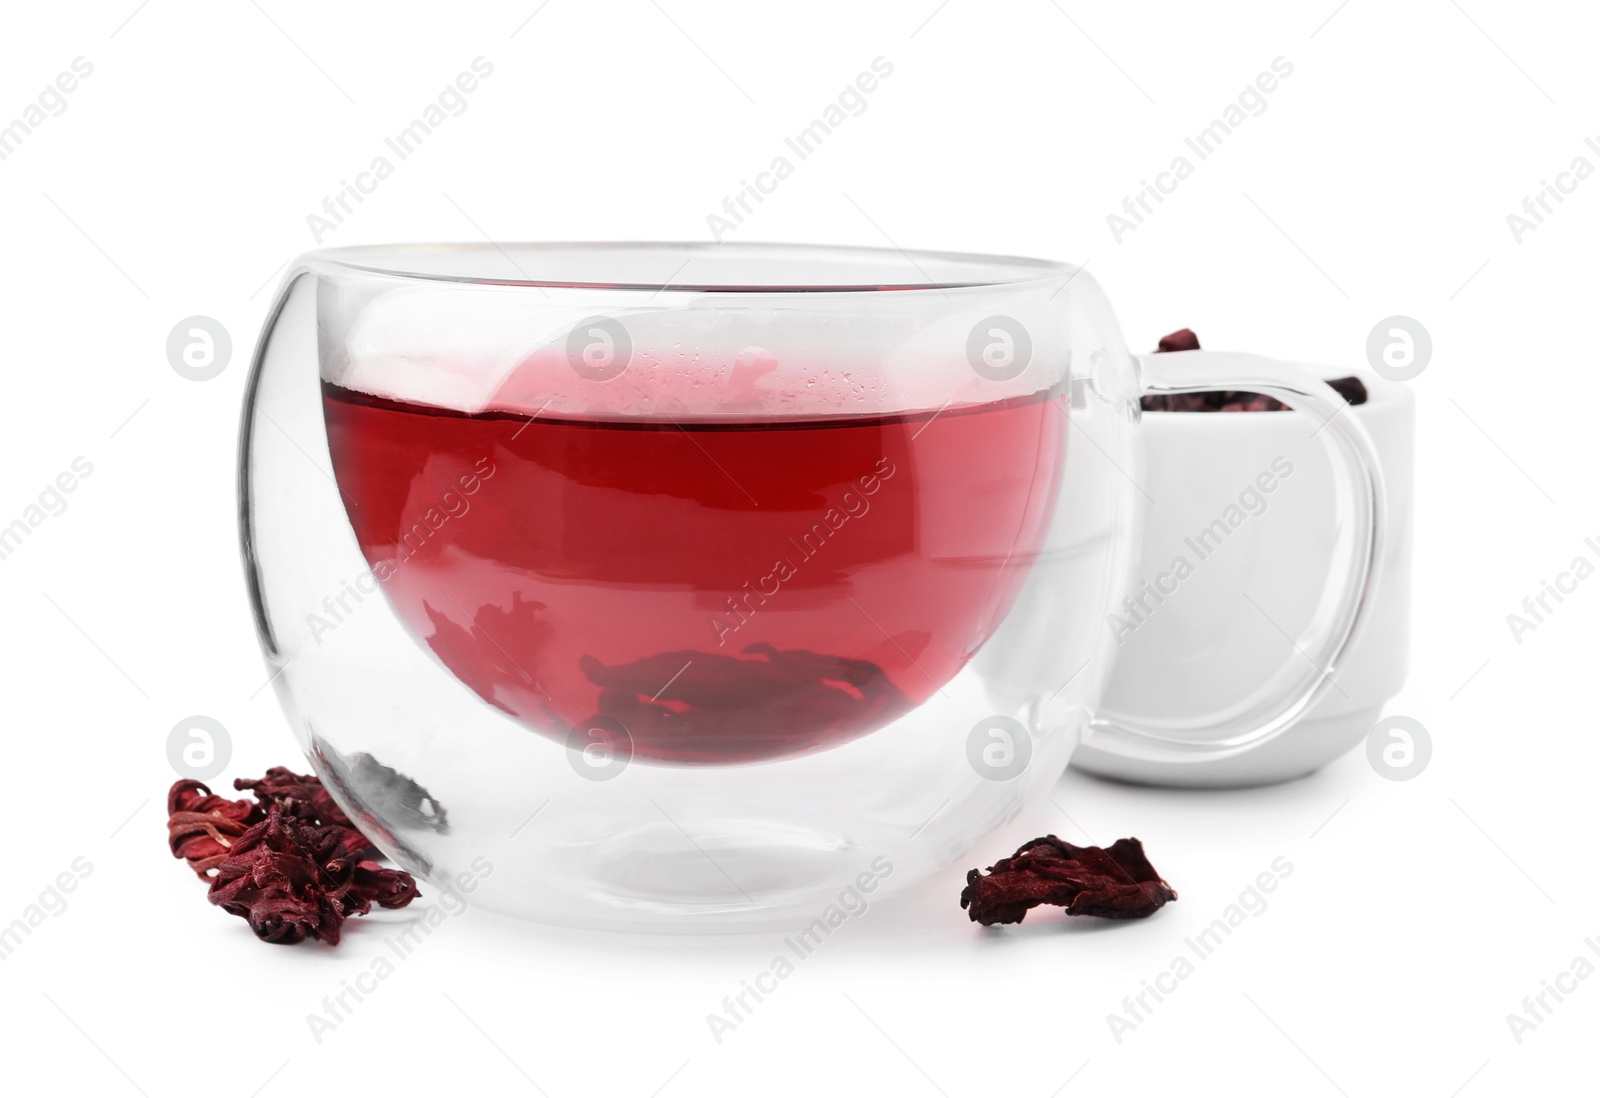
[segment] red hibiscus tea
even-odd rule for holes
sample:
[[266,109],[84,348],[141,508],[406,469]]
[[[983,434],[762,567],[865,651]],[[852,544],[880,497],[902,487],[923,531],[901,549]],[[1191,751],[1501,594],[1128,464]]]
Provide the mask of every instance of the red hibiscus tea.
[[1031,567],[1049,522],[1068,419],[1046,394],[916,414],[757,419],[589,419],[492,411],[472,414],[373,396],[324,382],[324,405],[334,471],[359,545],[402,621],[467,688],[536,731],[564,739],[572,728],[626,729],[635,758],[678,764],[757,762],[823,749],[869,733],[925,702],[955,676],[1007,615]]

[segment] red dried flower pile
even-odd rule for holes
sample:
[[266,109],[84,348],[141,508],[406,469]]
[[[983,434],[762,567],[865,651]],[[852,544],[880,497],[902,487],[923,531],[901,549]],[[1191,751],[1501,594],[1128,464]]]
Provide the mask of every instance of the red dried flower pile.
[[1178,896],[1149,863],[1138,838],[1123,838],[1105,848],[1093,846],[1079,847],[1049,835],[1027,842],[1012,856],[998,861],[986,875],[971,869],[959,901],[972,920],[987,926],[999,923],[1020,923],[1031,908],[1045,904],[1063,907],[1068,914],[1117,919],[1145,918]]
[[392,909],[404,907],[420,894],[410,873],[380,866],[375,848],[331,798],[319,779],[277,767],[257,781],[235,780],[235,789],[252,791],[256,800],[233,800],[213,794],[202,782],[188,779],[175,782],[168,793],[169,845],[173,856],[185,860],[201,879],[208,881],[210,902],[248,921],[254,934],[263,941],[292,944],[311,937],[336,946],[344,919],[369,913],[373,904]]
[[[1287,410],[1288,406],[1272,397],[1258,393],[1238,391],[1209,391],[1196,393],[1147,395],[1141,398],[1142,411],[1195,412],[1246,412]],[[1186,327],[1159,339],[1157,353],[1201,350],[1198,335]],[[1328,385],[1333,388],[1352,406],[1364,404],[1368,398],[1366,387],[1357,376],[1327,380]]]

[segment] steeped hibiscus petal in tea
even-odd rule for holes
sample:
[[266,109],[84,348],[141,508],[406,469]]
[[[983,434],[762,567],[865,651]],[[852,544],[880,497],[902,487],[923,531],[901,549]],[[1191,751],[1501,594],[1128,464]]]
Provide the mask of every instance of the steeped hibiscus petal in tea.
[[1057,461],[1041,459],[1065,445],[1066,417],[1044,394],[915,414],[762,419],[746,416],[615,418],[491,411],[473,414],[375,396],[324,383],[324,404],[333,468],[359,545],[402,621],[468,689],[536,730],[562,738],[575,727],[622,725],[636,758],[668,763],[746,763],[814,751],[870,733],[920,705],[954,677],[1006,616],[1032,564],[1051,515]]

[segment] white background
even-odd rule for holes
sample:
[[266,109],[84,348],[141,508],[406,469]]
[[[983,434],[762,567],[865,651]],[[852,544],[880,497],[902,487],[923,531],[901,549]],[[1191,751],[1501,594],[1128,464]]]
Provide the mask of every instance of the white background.
[[[576,1094],[1513,1094],[1591,1083],[1600,979],[1589,979],[1518,1045],[1505,1018],[1600,936],[1594,861],[1595,682],[1600,580],[1588,581],[1519,646],[1504,619],[1600,534],[1592,471],[1600,381],[1594,315],[1600,179],[1589,179],[1519,244],[1505,217],[1600,137],[1595,13],[1587,5],[1453,0],[1094,4],[1076,0],[748,3],[684,0],[451,5],[126,0],[105,4],[11,6],[0,39],[0,122],[11,119],[79,55],[95,66],[68,103],[0,164],[0,322],[6,361],[0,526],[81,455],[95,470],[0,568],[6,748],[0,923],[11,921],[80,855],[94,870],[0,967],[0,1083],[11,1093],[469,1092]],[[1407,313],[1432,331],[1436,357],[1419,379],[1415,636],[1410,684],[1389,709],[1424,721],[1436,748],[1427,772],[1405,784],[1382,780],[1358,751],[1304,782],[1247,792],[1172,793],[1064,777],[1049,804],[979,847],[978,865],[1047,830],[1076,841],[1139,835],[1182,899],[1142,924],[1076,926],[1045,910],[1019,928],[984,933],[956,908],[961,868],[850,923],[719,1046],[705,1018],[779,952],[779,936],[676,940],[547,930],[472,912],[452,921],[319,1044],[305,1018],[372,961],[389,929],[354,924],[340,949],[266,947],[213,907],[165,846],[166,733],[180,717],[207,713],[232,732],[232,776],[299,759],[256,649],[235,541],[235,432],[249,354],[283,263],[316,244],[305,218],[480,54],[495,70],[448,123],[324,241],[710,238],[705,218],[881,54],[895,74],[730,237],[1022,253],[1091,263],[1136,349],[1188,324],[1210,345],[1355,366],[1378,319]],[[1227,144],[1120,245],[1105,218],[1280,55],[1295,71]],[[1295,866],[1270,902],[1119,1045],[1105,1021],[1280,854]],[[215,381],[184,381],[165,360],[167,332],[193,313],[217,317],[234,336],[234,361]]]

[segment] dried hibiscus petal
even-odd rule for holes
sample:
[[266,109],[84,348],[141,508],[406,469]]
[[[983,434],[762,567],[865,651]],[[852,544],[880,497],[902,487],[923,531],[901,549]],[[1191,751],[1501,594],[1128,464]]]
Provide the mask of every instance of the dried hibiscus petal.
[[176,782],[168,793],[169,846],[174,857],[185,859],[200,877],[209,878],[210,871],[225,859],[236,841],[254,824],[265,817],[259,806],[245,800],[233,800],[213,794],[207,786],[196,780],[187,779]]
[[209,900],[228,912],[246,919],[257,937],[268,942],[291,944],[311,938],[337,945],[344,919],[369,912],[373,904],[392,909],[406,906],[419,895],[416,881],[408,872],[384,867],[370,857],[374,846],[346,817],[317,778],[274,767],[259,781],[238,780],[234,786],[255,792],[257,803],[215,796],[203,783],[187,779],[175,783],[169,793],[169,844],[175,857],[185,858],[201,878],[210,880]]
[[1021,922],[1029,909],[1042,904],[1064,907],[1069,915],[1088,915],[1117,919],[1145,918],[1178,896],[1150,865],[1138,838],[1122,838],[1108,847],[1079,847],[1050,835],[1025,843],[1015,854],[992,865],[986,875],[971,869],[959,901],[971,919],[984,925]]
[[354,827],[353,823],[332,798],[319,779],[314,776],[297,774],[283,767],[273,767],[259,780],[236,779],[234,785],[237,790],[251,790],[263,808],[274,803],[278,804],[287,815],[320,824],[334,824],[347,828]]
[[318,828],[286,815],[276,803],[269,808],[267,819],[253,827],[235,843],[233,851],[219,865],[208,896],[212,903],[248,921],[254,934],[263,941],[290,944],[312,937],[337,945],[340,927],[347,913],[341,898],[349,883],[336,880],[325,863],[332,863],[334,871],[346,876],[354,867],[340,860],[342,834],[335,828]]
[[[1247,412],[1288,410],[1288,406],[1270,396],[1245,391],[1207,391],[1196,393],[1174,394],[1152,394],[1141,397],[1142,411],[1193,412]],[[1164,353],[1200,350],[1200,343],[1195,332],[1186,328],[1169,334],[1158,341],[1157,353]],[[1357,376],[1328,380],[1327,385],[1333,388],[1351,405],[1364,404],[1368,398],[1366,387]]]
[[376,861],[364,860],[356,863],[351,886],[351,894],[367,904],[376,903],[385,909],[396,909],[404,907],[419,895],[416,881],[409,872],[382,867]]
[[289,945],[311,937],[336,946],[343,921],[350,916],[367,914],[374,902],[391,909],[403,907],[419,895],[415,880],[405,871],[387,869],[370,860],[357,861],[345,852],[348,830],[338,825],[315,826],[286,813],[276,802],[267,809],[267,817],[235,842],[232,851],[219,865],[209,893],[209,901],[246,920],[260,940]]
[[1193,330],[1184,328],[1162,337],[1158,342],[1158,353],[1189,351],[1202,349],[1197,335]]
[[1327,380],[1327,384],[1338,392],[1349,405],[1362,405],[1368,400],[1368,393],[1365,385],[1360,378],[1352,376],[1345,378]]

